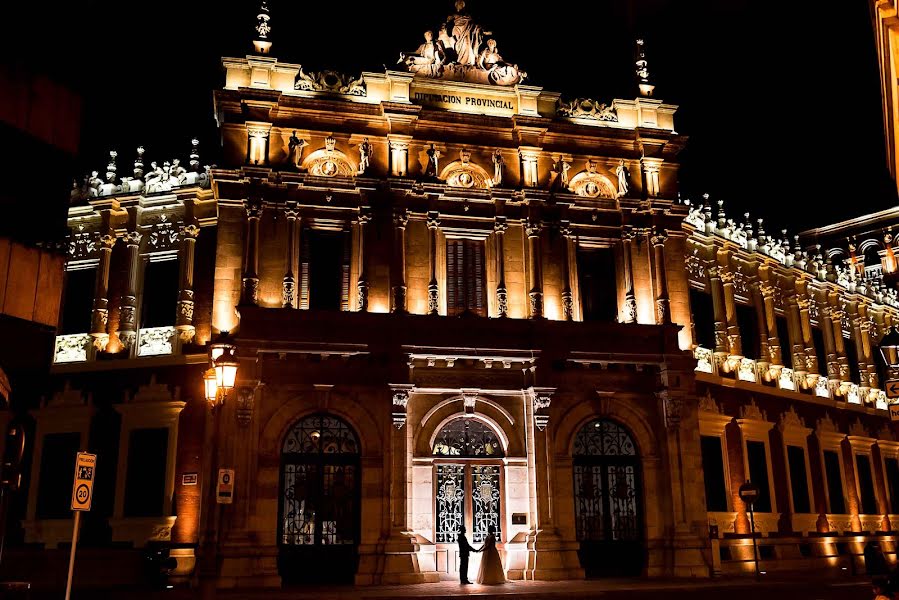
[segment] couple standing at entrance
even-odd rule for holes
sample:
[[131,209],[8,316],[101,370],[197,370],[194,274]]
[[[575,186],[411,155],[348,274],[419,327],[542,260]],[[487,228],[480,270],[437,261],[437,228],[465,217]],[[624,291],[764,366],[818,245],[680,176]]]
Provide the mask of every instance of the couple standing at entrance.
[[471,552],[483,552],[484,554],[482,558],[476,582],[480,584],[489,585],[502,584],[506,582],[505,574],[500,556],[496,546],[495,527],[492,525],[488,526],[488,534],[483,546],[479,549],[475,549],[469,544],[465,535],[465,528],[463,524],[460,528],[457,540],[460,558],[460,584],[471,584],[468,580],[468,572],[469,556]]

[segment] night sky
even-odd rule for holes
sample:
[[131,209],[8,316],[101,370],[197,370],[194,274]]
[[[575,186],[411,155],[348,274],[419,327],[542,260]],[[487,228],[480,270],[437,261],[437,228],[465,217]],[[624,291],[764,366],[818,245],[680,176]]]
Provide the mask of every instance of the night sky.
[[[656,97],[680,106],[675,122],[678,132],[691,138],[682,156],[681,189],[687,198],[706,193],[726,199],[731,217],[746,210],[765,218],[769,233],[787,225],[795,231],[895,205],[897,194],[886,169],[877,63],[868,3],[862,1],[807,4],[750,0],[608,0],[589,3],[541,3],[542,11],[524,8],[532,3],[472,0],[467,8],[496,37],[501,55],[528,71],[531,84],[562,92],[566,98],[586,96],[609,102],[614,97],[634,98],[633,39],[645,37],[651,78],[657,84]],[[236,4],[205,1],[145,3],[87,1],[58,7],[22,3],[12,11],[38,10],[9,20],[8,52],[82,91],[85,107],[79,170],[104,169],[109,148],[119,150],[121,171],[129,166],[138,143],[146,146],[148,160],[187,156],[191,136],[200,136],[202,162],[216,162],[219,140],[212,113],[212,90],[224,84],[219,57],[250,53],[257,2]],[[393,67],[400,52],[417,48],[424,29],[436,27],[452,10],[452,1],[340,3],[272,0],[273,55],[283,61],[303,64],[309,71],[330,68],[349,73]]]

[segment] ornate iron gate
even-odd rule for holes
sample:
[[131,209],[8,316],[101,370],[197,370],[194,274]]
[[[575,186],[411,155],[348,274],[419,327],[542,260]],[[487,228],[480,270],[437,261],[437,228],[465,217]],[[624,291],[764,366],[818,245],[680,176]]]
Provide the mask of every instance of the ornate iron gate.
[[605,420],[596,420],[585,425],[575,437],[573,471],[576,532],[581,545],[580,555],[582,566],[588,575],[639,574],[642,570],[644,558],[641,498],[640,464],[635,445],[629,433],[618,424]]
[[316,414],[299,421],[287,434],[282,445],[282,461],[279,507],[279,569],[286,583],[328,581],[352,581],[357,562],[356,547],[359,541],[359,445],[356,435],[346,423],[330,415]]

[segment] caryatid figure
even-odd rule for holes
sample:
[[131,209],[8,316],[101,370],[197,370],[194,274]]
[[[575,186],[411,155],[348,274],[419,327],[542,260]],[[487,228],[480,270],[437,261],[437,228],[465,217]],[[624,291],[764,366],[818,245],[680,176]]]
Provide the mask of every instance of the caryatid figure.
[[289,150],[293,164],[298,169],[300,168],[301,164],[303,149],[308,143],[307,141],[298,137],[296,131],[293,132],[288,142]]

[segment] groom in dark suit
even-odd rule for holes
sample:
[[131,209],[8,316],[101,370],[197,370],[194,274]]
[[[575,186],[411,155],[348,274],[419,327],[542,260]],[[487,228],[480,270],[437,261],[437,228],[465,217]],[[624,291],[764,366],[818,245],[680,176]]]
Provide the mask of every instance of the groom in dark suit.
[[457,537],[457,541],[460,559],[460,568],[459,566],[460,580],[460,584],[468,584],[472,583],[468,580],[469,558],[470,552],[479,552],[469,544],[465,535],[465,527],[462,525]]

